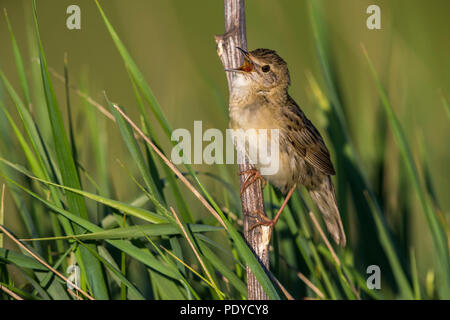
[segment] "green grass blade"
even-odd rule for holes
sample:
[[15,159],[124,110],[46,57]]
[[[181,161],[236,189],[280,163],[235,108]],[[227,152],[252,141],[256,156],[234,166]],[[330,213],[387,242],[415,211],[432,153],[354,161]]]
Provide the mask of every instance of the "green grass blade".
[[246,262],[261,285],[269,297],[274,300],[279,300],[280,298],[273,284],[261,266],[259,262],[242,237],[228,220],[224,218],[223,222],[224,221],[228,229],[228,233],[233,240],[236,247],[243,260]]
[[95,0],[98,8],[107,28],[113,40],[127,67],[131,73],[135,81],[138,86],[143,92],[146,99],[147,99],[151,109],[158,121],[161,125],[166,134],[170,137],[172,131],[170,125],[164,115],[153,93],[148,85],[145,80],[142,74],[125,47],[107,18],[103,10],[99,4],[97,0]]
[[29,111],[25,106],[23,102],[6,77],[4,73],[0,69],[0,78],[3,84],[11,99],[15,105],[31,143],[36,156],[38,158],[41,168],[36,174],[42,173],[44,167],[49,168],[48,160],[40,156],[46,154],[38,130],[34,121]]
[[[135,63],[107,18],[97,0],[95,1],[109,32],[117,48],[122,57],[125,64],[133,79],[143,94],[151,109],[167,136],[170,140],[172,130],[170,125],[163,113],[150,87],[145,80],[142,74]],[[212,204],[216,210],[221,210],[214,201],[206,189],[201,183],[191,166],[185,162],[185,165],[189,172],[195,180],[207,198]],[[177,142],[171,141],[174,145]],[[191,221],[192,219],[187,220]]]
[[414,162],[412,154],[400,123],[394,112],[384,89],[379,79],[376,71],[364,47],[363,51],[368,63],[372,75],[377,87],[384,109],[386,113],[397,144],[399,148],[409,175],[409,179],[413,186],[417,196],[420,202],[432,236],[434,245],[436,251],[438,278],[439,276],[438,287],[442,299],[450,299],[450,259],[447,235],[445,230],[438,218],[423,188],[422,188],[416,166]]
[[[47,237],[45,238],[29,239],[34,241],[38,241],[62,239],[96,240],[126,239],[132,239],[150,236],[163,236],[180,235],[180,230],[172,224],[165,223],[163,224],[150,224],[122,227],[97,232],[74,235],[59,237]],[[193,233],[204,232],[210,232],[223,230],[223,228],[214,226],[198,224],[188,224],[188,226]]]
[[[62,264],[64,268],[64,262],[66,262],[66,258],[70,253],[74,252],[75,247],[76,249],[76,245],[74,242],[63,254],[59,256],[58,260],[56,262],[52,267],[57,270]],[[47,287],[50,282],[54,276],[54,274],[50,272],[44,277],[44,278],[40,280],[40,283],[43,287]]]
[[[53,139],[56,151],[57,159],[63,182],[66,185],[81,190],[81,186],[72,152],[67,137],[62,117],[50,78],[46,60],[39,32],[37,16],[36,1],[33,0],[33,18],[34,22],[36,39],[38,44],[41,70],[42,80],[44,88],[48,112],[52,129]],[[106,284],[99,261],[88,251],[84,248],[80,248],[80,256],[78,257],[80,266],[86,275],[91,288],[95,297],[101,299],[107,299],[109,296]],[[88,215],[84,200],[80,195],[67,191],[66,196],[69,208],[87,221]],[[81,231],[80,227],[77,231]]]
[[442,103],[446,111],[447,116],[450,121],[450,105],[448,101],[442,92],[441,93],[441,97]]
[[[421,168],[421,172],[423,172],[424,186],[437,213],[441,212],[441,209],[436,191],[434,187],[431,171],[429,160],[429,151],[427,147],[423,133],[420,133],[418,141],[420,158]],[[442,215],[438,215],[440,216],[442,225],[446,226],[445,219]]]
[[160,295],[160,299],[165,300],[186,300],[187,298],[184,293],[181,289],[179,285],[155,272],[151,272],[151,278]]
[[14,286],[0,281],[0,287],[8,288],[10,290],[16,294],[23,299],[32,300],[42,300],[37,297],[38,296],[31,295],[28,293],[27,292],[15,287]]
[[[349,127],[346,122],[339,93],[335,81],[335,76],[327,53],[331,52],[327,47],[329,40],[324,29],[325,21],[323,16],[324,14],[321,1],[310,1],[310,13],[316,46],[322,71],[330,97],[330,106],[334,116],[330,121],[329,135],[338,154],[338,163],[343,162],[340,166],[347,175],[346,183],[348,182],[357,211],[372,213],[375,224],[377,235],[381,245],[387,257],[402,295],[402,297],[412,299],[413,293],[405,273],[401,265],[398,254],[394,248],[394,244],[391,239],[383,213],[376,197],[369,183],[348,131]],[[367,197],[363,197],[363,191],[367,193]],[[360,226],[364,227],[368,223],[364,223]]]
[[[143,300],[145,299],[136,287],[122,274],[120,270],[106,259],[103,257],[89,246],[78,240],[77,240],[79,244],[86,248],[92,254],[100,261],[101,261],[106,268],[111,272],[112,272],[115,277],[129,289],[129,293],[136,299],[139,300]],[[107,250],[100,246],[99,248],[103,248],[102,251],[104,252]]]
[[381,218],[373,204],[370,197],[367,194],[367,198],[372,210],[373,215],[379,235],[380,241],[389,260],[393,273],[402,293],[403,291],[404,298],[409,299],[413,299],[413,293],[407,278],[406,277],[399,261],[397,257],[396,252],[389,234],[385,225],[385,221]]
[[[4,216],[5,218],[4,211],[4,203],[5,189],[5,185],[3,184],[0,190],[0,225],[4,225]],[[0,249],[4,247],[4,235],[2,234],[0,234]]]
[[204,256],[212,265],[218,272],[222,273],[223,276],[239,291],[242,296],[247,297],[247,288],[244,282],[235,275],[235,273],[230,270],[223,262],[208,246],[201,241],[198,241],[199,246]]
[[167,218],[141,208],[135,207],[126,203],[111,199],[106,198],[102,196],[78,189],[60,185],[35,177],[30,174],[23,168],[4,159],[0,158],[0,162],[1,162],[18,171],[30,178],[48,185],[51,186],[57,187],[90,199],[118,210],[141,219],[154,223],[160,223],[167,222]]
[[411,272],[413,285],[414,293],[414,298],[417,300],[421,300],[421,295],[419,278],[417,264],[414,248],[410,248],[410,258]]
[[[291,204],[286,207],[286,214],[285,218],[287,219],[289,228],[293,236],[298,234],[298,223],[296,223],[292,215],[292,211],[296,213],[302,229],[306,241],[303,243],[296,239],[296,245],[307,263],[309,269],[313,276],[316,272],[321,276],[317,278],[322,280],[328,292],[331,299],[338,299],[335,287],[334,288],[327,271],[321,259],[316,246],[312,240],[312,232],[309,225],[309,221],[306,216],[306,209],[301,205],[302,199],[298,192],[292,196]],[[323,289],[322,292],[326,293]],[[296,209],[291,209],[291,207]]]
[[[12,116],[10,116],[2,101],[2,109],[6,111],[6,115],[16,135],[34,174],[41,178],[50,179],[49,177],[55,175],[55,171],[49,154],[41,138],[40,133],[31,115],[30,111],[26,108],[24,104],[1,70],[0,71],[0,78],[5,86],[11,98],[15,105],[32,146],[34,154],[27,145],[25,138],[20,133],[17,126],[12,121]],[[54,188],[50,188],[51,195],[56,204],[60,202],[60,195]],[[72,229],[67,220],[63,219],[59,222],[61,222],[65,230],[68,234],[72,233]],[[31,230],[36,229],[31,225],[32,221],[31,219],[24,219],[27,223],[28,228]],[[57,245],[60,251],[63,251],[63,246],[59,241]],[[58,235],[59,235],[57,227],[53,231]],[[56,222],[51,216],[52,222]],[[20,213],[24,213],[22,209]]]
[[[74,132],[73,123],[72,109],[70,99],[70,90],[68,66],[67,54],[65,54],[64,57],[64,70],[65,88],[66,104],[68,119],[69,133],[69,137],[70,145],[75,163],[79,162],[78,161],[78,154],[76,146],[75,136]],[[79,173],[77,169],[77,174],[79,177]]]
[[35,155],[22,134],[8,111],[0,99],[0,107],[10,124],[12,128],[14,133],[18,140],[23,150],[29,164],[33,172],[39,177],[43,177],[44,174]]
[[[158,246],[147,236],[145,236],[147,240],[154,248],[161,257],[169,266],[175,273],[179,275],[180,281],[182,285],[186,288],[187,292],[187,296],[191,299],[192,295],[194,296],[196,300],[200,300],[200,298],[196,292],[185,278],[185,275],[182,274],[176,264],[174,264],[173,260],[166,256]],[[154,285],[154,290],[158,290],[157,286]],[[154,273],[152,272],[151,272],[150,274],[151,278]],[[156,292],[157,295],[160,292]],[[176,257],[179,259],[177,255]],[[162,245],[161,248],[163,248]]]
[[[265,291],[271,299],[280,299],[278,294],[273,284],[265,272],[263,268],[260,264],[258,260],[250,249],[247,244],[242,237],[228,220],[218,206],[205,190],[207,197],[225,225],[229,235],[233,240],[239,253],[246,262],[253,272],[255,276]],[[203,186],[199,186],[204,190]]]
[[21,270],[25,278],[33,287],[35,291],[34,290],[33,294],[39,294],[43,299],[47,300],[51,300],[51,298],[47,292],[47,291],[51,291],[48,289],[43,289],[45,288],[38,283],[38,282]]
[[11,41],[13,48],[13,50],[17,71],[25,100],[28,107],[31,107],[31,98],[30,91],[27,80],[24,66],[20,51],[10,22],[7,12],[5,7],[4,12],[5,16],[8,27],[9,32]]
[[[105,240],[113,246],[133,257],[137,260],[163,274],[174,279],[178,278],[176,274],[175,274],[153,256],[148,253],[146,253],[139,248],[135,246],[128,241],[122,240]],[[53,211],[60,214],[89,232],[102,232],[104,229],[64,209],[58,207],[26,188],[11,179],[4,176],[3,177],[27,193],[34,198],[41,202]]]
[[[50,78],[39,33],[37,19],[36,4],[33,0],[34,17],[36,37],[38,42],[40,58],[41,73],[44,86],[45,93],[48,111],[52,128],[53,136],[57,157],[58,163],[60,167],[62,178],[65,185],[80,189],[80,182],[77,173],[74,159],[70,148],[60,110],[56,98]],[[68,193],[67,198],[69,205],[81,216],[85,218],[88,216],[84,205],[83,200],[80,196]]]
[[[208,201],[210,201],[214,208],[221,216],[227,226],[229,234],[233,240],[243,258],[249,265],[258,280],[269,297],[273,299],[279,299],[279,296],[275,288],[256,258],[242,237],[227,220],[216,203],[203,186],[198,179],[195,173],[189,165],[186,166],[206,196]],[[106,16],[97,0],[96,3],[100,12],[109,32],[119,51],[127,67],[130,71],[139,88],[143,93],[152,110],[168,137],[170,137],[172,131],[170,126],[163,114],[160,107],[151,90],[147,84],[142,74],[139,70],[121,41]]]
[[139,170],[150,193],[156,197],[159,202],[164,202],[162,195],[155,182],[153,178],[149,173],[144,158],[137,142],[134,136],[133,131],[130,126],[120,115],[117,110],[113,107],[111,102],[108,99],[105,93],[105,97],[115,118],[123,139],[128,148],[129,151]]
[[[124,61],[132,83],[138,102],[138,104],[141,110],[141,114],[145,121],[147,130],[151,130],[150,122],[142,103],[139,93],[136,89],[136,84],[143,93],[157,119],[163,128],[167,136],[170,137],[171,132],[171,128],[162,111],[155,97],[147,83],[145,82],[144,78],[121,41],[98,3],[96,2],[101,14],[110,33]],[[165,168],[164,171],[165,171],[175,197],[177,204],[184,219],[189,222],[193,221],[192,215],[185,201],[180,192],[172,173]],[[154,138],[154,134],[150,135]]]
[[[163,164],[162,167],[165,175],[166,175],[168,190],[170,190],[174,196],[176,201],[177,207],[182,216],[184,221],[190,222],[194,221],[192,214],[188,205],[187,204],[185,199],[182,194],[178,185],[174,174],[168,167]],[[140,110],[142,118],[144,119],[144,133],[148,135],[152,138],[153,143],[159,147],[159,144],[154,133],[147,113],[140,94],[135,82],[128,68],[127,69],[130,80],[132,84],[133,90],[136,97],[136,100]],[[145,147],[147,151],[150,170],[151,175],[153,176],[155,181],[161,182],[158,172],[157,173],[155,162],[153,158],[155,152],[146,145]],[[162,195],[163,193],[162,189],[161,191]]]
[[[38,226],[33,219],[33,215],[30,211],[25,202],[22,196],[22,193],[14,187],[9,185],[9,183],[7,183],[8,188],[18,211],[24,223],[29,236],[34,237],[39,237],[39,231]],[[5,165],[1,164],[0,167],[0,172],[10,177],[12,173]],[[44,250],[41,244],[35,244],[35,248],[39,254],[42,254]],[[37,212],[35,216],[39,219],[42,217],[41,212]]]
[[49,270],[43,265],[37,261],[33,258],[27,255],[13,251],[8,249],[0,248],[0,261],[3,261],[7,263],[11,263],[14,264],[19,267],[24,268],[36,270],[47,271]]

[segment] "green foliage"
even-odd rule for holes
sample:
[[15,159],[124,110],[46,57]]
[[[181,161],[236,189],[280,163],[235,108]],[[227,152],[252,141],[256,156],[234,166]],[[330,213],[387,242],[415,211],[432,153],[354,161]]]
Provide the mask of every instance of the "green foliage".
[[[66,276],[67,267],[75,262],[81,269],[81,288],[96,299],[247,299],[245,267],[249,266],[271,299],[286,299],[275,277],[294,298],[337,299],[450,299],[450,268],[447,207],[439,201],[435,172],[429,167],[433,162],[426,134],[421,135],[421,157],[416,157],[414,144],[407,134],[411,129],[391,97],[379,60],[372,60],[372,51],[358,48],[357,55],[362,60],[361,71],[368,74],[363,94],[364,101],[377,98],[375,127],[382,131],[372,141],[355,122],[339,72],[338,62],[333,55],[333,38],[323,0],[305,1],[295,5],[305,16],[300,25],[311,34],[312,52],[317,54],[317,68],[307,74],[305,87],[311,104],[317,108],[318,126],[325,135],[337,169],[336,183],[340,209],[348,236],[348,247],[329,250],[310,216],[315,209],[301,190],[294,194],[275,229],[271,254],[271,276],[265,273],[243,238],[237,176],[222,165],[198,167],[187,164],[178,168],[198,193],[196,197],[151,145],[147,144],[120,112],[129,115],[164,156],[168,154],[175,143],[170,140],[175,117],[164,104],[160,104],[144,70],[113,25],[111,15],[95,0],[96,19],[102,24],[103,36],[110,36],[130,81],[119,77],[113,80],[133,93],[134,103],[114,103],[115,91],[105,86],[101,103],[96,102],[88,93],[98,89],[88,84],[95,81],[95,75],[84,74],[79,86],[74,84],[68,59],[64,58],[64,76],[56,76],[47,62],[43,28],[32,0],[32,23],[27,28],[31,46],[29,55],[22,55],[14,29],[16,20],[6,17],[5,31],[9,36],[17,82],[1,60],[0,75],[0,185],[6,184],[6,196],[0,205],[0,222],[22,236],[28,249]],[[73,299],[63,281],[20,247],[12,246],[4,234],[0,235],[0,284],[26,299]],[[213,97],[214,113],[222,115],[226,107],[226,88],[221,88],[205,69],[197,70]],[[366,267],[378,263],[382,269],[382,290],[367,289]],[[274,214],[284,199],[269,185],[264,191],[267,213]],[[253,23],[265,8],[248,1],[248,19]],[[449,115],[448,92],[440,92],[438,113]],[[415,246],[422,241],[429,241],[427,252],[432,259],[428,262]],[[374,160],[364,153],[373,143],[383,155]],[[40,78],[30,77],[27,71],[28,62],[40,68]],[[121,152],[121,166],[112,166],[108,160],[115,157],[118,144]],[[281,3],[272,4],[290,20],[290,13]],[[248,22],[250,44],[259,38]],[[201,197],[218,214],[213,216],[197,198]],[[427,222],[410,232],[413,219]],[[189,9],[181,2],[173,7],[189,14]],[[386,180],[396,170],[397,184]],[[395,193],[398,199],[395,204],[390,203],[389,193]],[[177,105],[177,114],[190,108],[186,105]],[[39,63],[33,61],[32,52],[39,55]],[[390,157],[391,152],[400,154],[399,160]],[[0,291],[0,299],[10,299],[8,295]],[[56,90],[63,80],[65,90]],[[347,87],[360,85],[353,82],[346,82]],[[182,68],[174,63],[166,68]],[[86,120],[81,125],[75,115]],[[214,48],[209,46],[210,55],[215,55]],[[196,97],[200,102],[204,95],[199,93]],[[19,273],[9,272],[12,265]],[[154,41],[152,50],[159,50]]]

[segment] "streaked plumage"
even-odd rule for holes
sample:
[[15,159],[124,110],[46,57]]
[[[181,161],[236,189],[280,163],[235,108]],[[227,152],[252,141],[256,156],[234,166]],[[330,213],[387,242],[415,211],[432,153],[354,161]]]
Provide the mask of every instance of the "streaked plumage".
[[[245,53],[246,61],[243,67],[231,71],[236,71],[232,83],[232,91],[230,101],[230,128],[235,129],[280,129],[279,143],[280,143],[279,169],[276,174],[263,177],[285,193],[296,185],[302,185],[306,187],[310,195],[322,213],[327,227],[335,242],[343,246],[347,243],[336,201],[334,187],[330,176],[336,174],[331,160],[329,152],[319,132],[309,120],[288,93],[290,82],[289,72],[286,63],[275,51],[266,49],[257,49],[249,53]],[[258,162],[255,169],[260,169]]]

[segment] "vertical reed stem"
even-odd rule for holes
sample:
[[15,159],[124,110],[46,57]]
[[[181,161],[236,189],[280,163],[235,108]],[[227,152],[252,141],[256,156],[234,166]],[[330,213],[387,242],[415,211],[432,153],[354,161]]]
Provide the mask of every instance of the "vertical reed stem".
[[[225,33],[222,35],[216,35],[215,38],[217,45],[217,53],[225,68],[235,68],[240,66],[243,62],[242,54],[235,47],[247,48],[245,17],[245,0],[224,0],[225,18]],[[264,203],[261,183],[258,181],[247,188],[241,197],[244,225],[244,235],[249,245],[258,258],[262,265],[269,270],[269,250],[270,236],[267,227],[258,227],[249,232],[249,227],[258,221],[255,212],[259,211],[264,212]],[[266,300],[268,297],[252,272],[247,265],[247,276],[248,300]],[[239,173],[252,168],[246,159],[245,164],[239,164]],[[231,94],[231,84],[233,73],[226,72],[229,90]],[[246,175],[240,175],[240,180],[241,186],[245,179]]]

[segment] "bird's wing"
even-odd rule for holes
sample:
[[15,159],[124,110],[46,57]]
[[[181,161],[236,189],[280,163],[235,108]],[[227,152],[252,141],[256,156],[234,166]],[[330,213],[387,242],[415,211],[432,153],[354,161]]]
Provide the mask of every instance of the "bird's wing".
[[284,114],[287,123],[286,130],[286,135],[295,148],[301,153],[307,162],[325,174],[330,175],[335,175],[335,171],[331,161],[329,152],[319,132],[300,109],[293,99],[289,97],[287,106],[284,110]]

